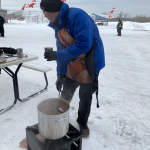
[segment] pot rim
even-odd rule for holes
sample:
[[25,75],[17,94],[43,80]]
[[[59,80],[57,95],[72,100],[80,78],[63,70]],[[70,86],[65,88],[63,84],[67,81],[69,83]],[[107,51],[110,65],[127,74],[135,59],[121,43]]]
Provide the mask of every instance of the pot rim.
[[[37,106],[37,108],[38,112],[46,116],[52,116],[50,117],[55,116],[60,116],[66,114],[70,109],[70,104],[65,100],[61,98],[51,98],[44,100],[40,102]],[[60,99],[66,103],[67,105],[68,103],[69,108],[68,106],[68,110],[63,113],[56,115],[49,115],[45,114],[38,110],[40,109],[38,109],[39,105],[44,101],[49,100],[51,99]]]

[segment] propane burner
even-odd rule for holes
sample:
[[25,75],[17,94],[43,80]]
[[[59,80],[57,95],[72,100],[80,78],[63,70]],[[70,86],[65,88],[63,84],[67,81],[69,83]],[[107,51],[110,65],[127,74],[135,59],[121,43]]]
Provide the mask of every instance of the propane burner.
[[42,142],[38,139],[36,135],[40,134],[39,133],[38,128],[38,124],[35,124],[35,125],[27,127],[26,130],[27,147],[27,150],[82,150],[82,136],[80,132],[80,131],[77,130],[73,125],[69,124],[69,130],[66,136],[65,136],[61,138],[56,140],[52,140],[46,139]]

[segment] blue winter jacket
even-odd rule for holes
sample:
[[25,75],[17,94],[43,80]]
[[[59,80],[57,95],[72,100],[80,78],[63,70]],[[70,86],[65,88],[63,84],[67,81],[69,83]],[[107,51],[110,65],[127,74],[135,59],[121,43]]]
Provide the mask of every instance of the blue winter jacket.
[[[62,7],[61,7],[58,19],[58,26],[56,26],[52,23],[50,22],[48,26],[54,28],[55,32],[56,43],[57,47],[57,51],[56,55],[58,60],[57,61],[57,75],[62,74],[66,75],[68,61],[81,55],[88,52],[92,46],[93,40],[96,39],[95,42],[95,73],[99,72],[105,65],[105,60],[103,43],[99,35],[99,31],[96,25],[92,19],[87,13],[82,10],[78,8],[69,8],[69,9],[66,15],[66,12],[69,6],[65,3],[63,3]],[[60,41],[56,32],[63,28],[64,28],[65,19],[66,17],[66,27],[70,35],[76,39],[76,42],[72,45],[68,47],[64,46]]]

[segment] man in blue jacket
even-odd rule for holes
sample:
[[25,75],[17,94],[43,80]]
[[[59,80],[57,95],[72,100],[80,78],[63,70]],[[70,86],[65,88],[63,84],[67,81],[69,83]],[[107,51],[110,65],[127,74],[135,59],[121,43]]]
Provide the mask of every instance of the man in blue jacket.
[[99,35],[99,31],[96,25],[92,19],[87,13],[82,10],[78,8],[71,8],[65,3],[60,0],[41,0],[40,6],[43,11],[45,15],[50,22],[48,26],[55,30],[55,34],[57,49],[57,51],[46,51],[44,54],[45,59],[48,61],[53,61],[53,60],[57,61],[57,76],[56,87],[59,92],[63,88],[62,92],[61,97],[70,103],[71,100],[77,87],[79,87],[79,98],[80,98],[77,121],[79,125],[81,133],[85,137],[89,136],[89,129],[87,124],[90,113],[92,99],[92,95],[96,90],[97,100],[97,107],[99,107],[98,100],[98,76],[100,71],[105,65],[105,60],[103,44],[101,39]]

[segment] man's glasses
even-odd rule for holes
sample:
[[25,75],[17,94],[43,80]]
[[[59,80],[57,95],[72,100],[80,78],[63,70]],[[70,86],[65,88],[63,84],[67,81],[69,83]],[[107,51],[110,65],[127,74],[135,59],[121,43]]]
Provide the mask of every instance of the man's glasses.
[[43,12],[45,9],[45,7],[40,7],[40,8]]
[[45,14],[45,7],[40,7],[43,12],[44,16]]

